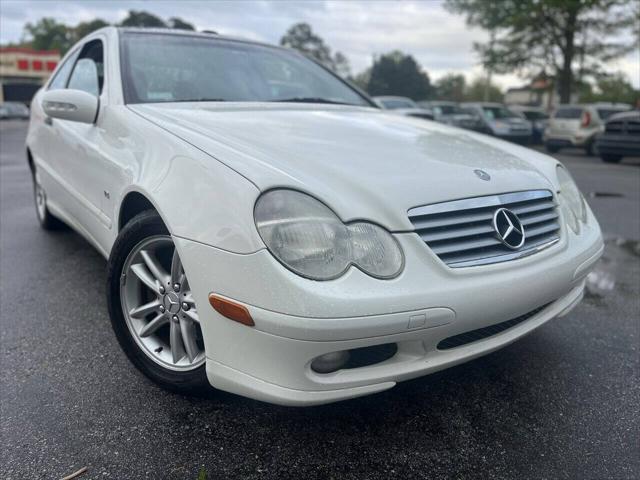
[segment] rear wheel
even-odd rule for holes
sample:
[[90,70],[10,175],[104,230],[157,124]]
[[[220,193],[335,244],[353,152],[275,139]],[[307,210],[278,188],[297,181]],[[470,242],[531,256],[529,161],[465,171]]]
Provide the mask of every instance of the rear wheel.
[[601,158],[603,162],[610,163],[619,163],[622,159],[623,158],[621,155],[607,154],[601,154]]
[[159,216],[154,211],[146,211],[133,218],[122,230],[116,241],[109,260],[108,289],[108,304],[112,325],[121,346],[133,364],[148,377],[166,389],[184,392],[204,389],[209,385],[205,374],[205,352],[198,311],[178,253],[171,237]]
[[47,198],[45,190],[41,184],[39,175],[36,169],[32,175],[34,199],[37,218],[42,228],[46,230],[59,230],[65,227],[64,223],[56,217],[51,214],[47,206]]

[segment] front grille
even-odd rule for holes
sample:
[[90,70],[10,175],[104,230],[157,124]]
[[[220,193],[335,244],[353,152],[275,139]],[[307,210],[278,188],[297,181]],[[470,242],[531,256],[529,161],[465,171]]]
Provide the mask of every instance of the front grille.
[[611,121],[607,123],[605,127],[605,131],[609,133],[622,133],[624,130],[624,122],[622,121]]
[[[408,214],[415,231],[436,255],[451,268],[483,265],[511,260],[535,253],[559,240],[560,229],[557,208],[553,195],[548,189],[527,191],[464,199],[418,207],[409,210]],[[525,243],[517,250],[510,249],[500,241],[493,226],[493,215],[498,208],[507,208],[516,214],[524,227]]]
[[634,135],[640,134],[640,121],[633,119],[628,119],[624,120],[613,120],[606,123],[605,130],[607,133],[622,134],[626,133]]
[[437,346],[438,350],[446,350],[458,347],[496,335],[517,325],[533,317],[550,305],[549,303],[518,317],[496,324],[449,337],[439,342]]

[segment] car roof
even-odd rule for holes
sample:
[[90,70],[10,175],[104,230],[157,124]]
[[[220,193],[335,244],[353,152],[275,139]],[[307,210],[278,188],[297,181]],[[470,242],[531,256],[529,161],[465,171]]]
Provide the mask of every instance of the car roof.
[[640,110],[632,110],[630,111],[626,111],[614,114],[609,117],[606,122],[608,122],[614,120],[621,120],[632,118],[640,119]]
[[223,35],[213,31],[201,31],[166,28],[136,27],[119,27],[105,27],[105,29],[115,29],[119,33],[162,34],[160,35],[186,36],[231,41],[257,45],[281,49],[290,50],[290,49],[276,45],[234,36]]
[[544,108],[535,106],[519,105],[509,105],[508,108],[511,109],[519,111],[527,111],[544,112]]
[[372,98],[379,100],[408,100],[412,102],[414,102],[411,98],[402,96],[375,96]]
[[557,106],[557,109],[570,108],[587,108],[591,107],[600,108],[611,108],[623,110],[632,108],[629,104],[620,103],[598,102],[593,103],[579,104],[562,104]]
[[468,106],[487,107],[506,107],[504,104],[496,102],[466,102],[461,104],[464,106]]

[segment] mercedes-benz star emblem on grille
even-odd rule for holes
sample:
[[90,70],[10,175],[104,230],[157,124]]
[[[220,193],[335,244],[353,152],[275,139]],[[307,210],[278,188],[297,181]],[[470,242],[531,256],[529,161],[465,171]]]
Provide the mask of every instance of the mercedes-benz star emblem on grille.
[[517,215],[512,211],[505,208],[500,208],[495,211],[493,218],[493,227],[497,234],[499,240],[506,246],[515,250],[523,246],[525,239],[525,233],[523,225]]
[[489,181],[491,178],[491,177],[488,173],[484,171],[479,169],[475,169],[474,172],[479,178],[485,181]]

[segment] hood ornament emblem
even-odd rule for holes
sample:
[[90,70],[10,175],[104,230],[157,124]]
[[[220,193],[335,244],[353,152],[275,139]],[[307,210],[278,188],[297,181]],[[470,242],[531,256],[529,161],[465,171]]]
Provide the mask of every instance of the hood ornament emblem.
[[474,172],[478,178],[482,179],[480,180],[489,181],[491,178],[491,176],[486,172],[480,169],[475,169]]

